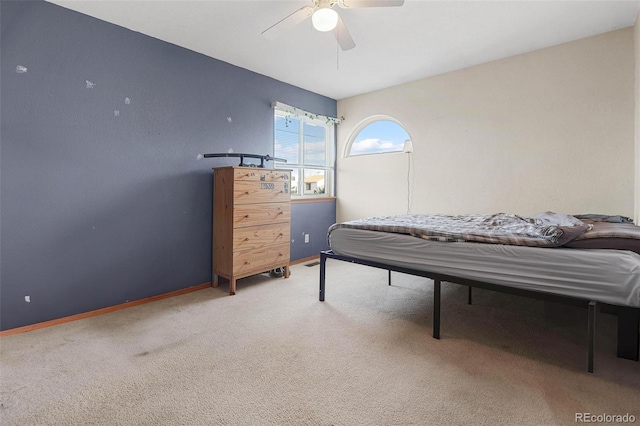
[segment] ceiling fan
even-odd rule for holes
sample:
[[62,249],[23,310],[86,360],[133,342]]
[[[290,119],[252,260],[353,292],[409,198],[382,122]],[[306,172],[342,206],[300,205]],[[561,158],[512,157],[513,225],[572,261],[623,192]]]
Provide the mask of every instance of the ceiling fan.
[[305,6],[292,13],[276,23],[262,32],[263,36],[270,40],[273,40],[311,16],[313,25],[316,30],[325,32],[332,31],[341,49],[345,51],[355,47],[355,43],[344,23],[338,14],[333,8],[336,4],[342,8],[394,7],[401,6],[404,4],[404,0],[312,0],[314,6]]

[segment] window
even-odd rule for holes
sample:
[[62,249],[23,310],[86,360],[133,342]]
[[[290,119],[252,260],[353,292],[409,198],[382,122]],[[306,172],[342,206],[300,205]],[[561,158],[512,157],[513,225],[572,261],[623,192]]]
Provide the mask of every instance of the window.
[[292,196],[333,196],[334,166],[335,124],[339,121],[329,117],[315,115],[298,109],[277,103],[274,103],[274,157],[287,160],[287,162],[276,162],[275,167],[288,169],[292,170],[291,187]]
[[380,115],[368,118],[361,122],[354,130],[346,146],[347,150],[345,156],[350,156],[396,152],[403,152],[405,149],[405,143],[412,139],[402,125],[396,120],[390,117]]

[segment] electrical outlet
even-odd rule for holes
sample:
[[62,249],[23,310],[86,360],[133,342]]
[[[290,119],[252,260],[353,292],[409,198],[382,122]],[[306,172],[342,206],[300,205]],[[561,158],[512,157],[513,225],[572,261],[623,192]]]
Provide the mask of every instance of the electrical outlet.
[[305,232],[304,236],[304,240],[305,244],[310,242],[309,234],[306,234]]

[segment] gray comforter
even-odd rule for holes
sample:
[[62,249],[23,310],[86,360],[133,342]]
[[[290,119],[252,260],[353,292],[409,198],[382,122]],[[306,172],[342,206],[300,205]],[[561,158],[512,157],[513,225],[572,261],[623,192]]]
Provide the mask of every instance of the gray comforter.
[[418,214],[378,217],[356,220],[334,224],[328,231],[339,228],[354,228],[408,234],[430,240],[453,242],[475,242],[542,247],[555,247],[563,245],[586,233],[592,226],[571,215],[559,214],[551,212],[545,212],[531,217],[522,217],[517,215],[501,213],[489,215],[428,215]]

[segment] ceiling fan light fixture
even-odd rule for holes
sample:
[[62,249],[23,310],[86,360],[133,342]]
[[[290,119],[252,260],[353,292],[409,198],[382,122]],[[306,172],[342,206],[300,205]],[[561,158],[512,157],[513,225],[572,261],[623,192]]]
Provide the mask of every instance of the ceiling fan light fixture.
[[313,14],[312,17],[312,22],[315,29],[322,32],[332,31],[336,26],[338,22],[338,15],[336,11],[329,7],[318,8]]

